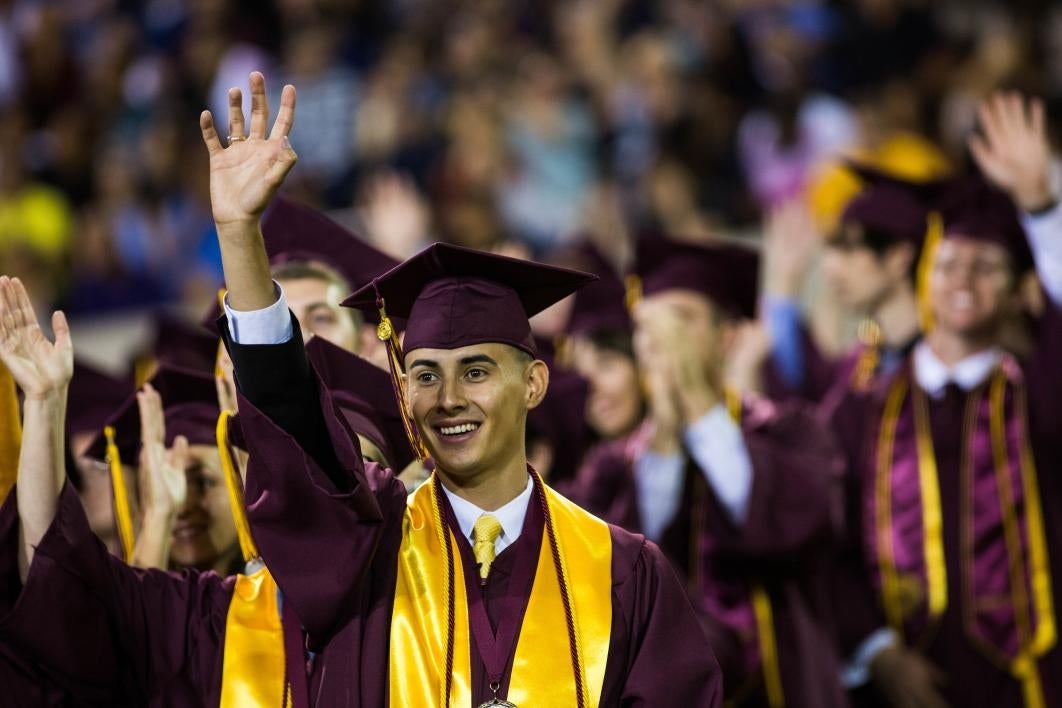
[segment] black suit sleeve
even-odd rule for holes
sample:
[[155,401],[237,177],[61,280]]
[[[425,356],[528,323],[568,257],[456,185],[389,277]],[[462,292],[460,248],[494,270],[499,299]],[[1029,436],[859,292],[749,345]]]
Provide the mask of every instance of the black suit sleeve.
[[319,383],[306,355],[298,319],[291,313],[293,335],[286,343],[271,345],[244,345],[234,342],[230,337],[227,319],[224,315],[217,322],[220,334],[234,365],[235,381],[240,393],[279,427],[294,438],[298,444],[329,476],[338,490],[349,490],[351,483],[350,475],[344,474],[327,432]]

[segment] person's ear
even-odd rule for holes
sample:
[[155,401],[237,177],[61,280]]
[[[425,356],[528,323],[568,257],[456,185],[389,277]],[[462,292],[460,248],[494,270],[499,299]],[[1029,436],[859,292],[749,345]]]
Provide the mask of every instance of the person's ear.
[[549,370],[546,364],[540,360],[536,360],[529,364],[525,374],[526,390],[526,404],[528,410],[535,408],[541,403],[545,396],[549,385]]

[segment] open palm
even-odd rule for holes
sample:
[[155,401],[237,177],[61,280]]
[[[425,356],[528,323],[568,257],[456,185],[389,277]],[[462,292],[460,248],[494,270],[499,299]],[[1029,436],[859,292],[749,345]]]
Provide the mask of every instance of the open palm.
[[146,510],[160,510],[173,511],[183,506],[187,497],[187,478],[188,440],[183,436],[177,436],[171,450],[165,448],[165,418],[161,396],[150,384],[146,384],[141,392],[136,393],[141,423],[141,461],[139,473],[139,486],[141,507]]
[[44,398],[64,388],[69,382],[73,373],[73,348],[68,324],[62,312],[53,313],[52,325],[56,340],[54,344],[43,334],[24,286],[19,279],[0,275],[0,359],[10,372],[12,376],[27,398]]
[[242,92],[237,87],[229,90],[229,129],[228,148],[222,145],[210,111],[204,111],[200,118],[201,132],[209,153],[211,203],[215,222],[221,227],[255,220],[260,216],[298,158],[287,140],[295,117],[295,88],[289,84],[282,90],[281,107],[268,137],[266,131],[269,113],[264,76],[256,71],[250,75],[252,106],[249,134],[244,135],[244,118],[242,110]]
[[1051,151],[1047,135],[1043,102],[1039,100],[1024,101],[1017,93],[996,93],[979,107],[979,120],[983,135],[972,135],[969,140],[970,150],[985,176],[998,187],[1008,193],[1024,210],[1038,210],[1051,202],[1050,179]]

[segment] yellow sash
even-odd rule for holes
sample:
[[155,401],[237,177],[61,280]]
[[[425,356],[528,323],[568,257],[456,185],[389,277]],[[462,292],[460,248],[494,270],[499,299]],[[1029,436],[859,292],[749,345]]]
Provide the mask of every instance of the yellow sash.
[[[404,517],[390,639],[389,681],[391,706],[442,707],[445,703],[448,624],[448,571],[454,579],[452,680],[449,705],[467,708],[472,705],[469,624],[461,557],[457,541],[442,522],[433,480],[423,485],[411,496]],[[599,705],[611,634],[612,607],[611,536],[606,524],[545,487],[548,508],[559,547],[565,581],[572,601],[577,650],[584,680],[584,703],[589,708]],[[516,649],[508,699],[519,706],[577,706],[563,600],[548,537],[544,535],[533,586]],[[444,542],[450,543],[454,569],[449,572]]]
[[[286,708],[291,706],[292,696],[286,681],[286,667],[284,634],[278,599],[278,586],[265,566],[248,575],[238,575],[227,615],[223,659],[221,708]],[[231,412],[223,411],[219,417],[216,429],[216,438],[239,542],[245,562],[257,561],[259,553],[251,534],[244,504],[242,482],[230,452],[227,431]]]
[[19,461],[21,434],[21,423],[15,383],[6,367],[0,364],[0,505],[4,500],[15,483]]

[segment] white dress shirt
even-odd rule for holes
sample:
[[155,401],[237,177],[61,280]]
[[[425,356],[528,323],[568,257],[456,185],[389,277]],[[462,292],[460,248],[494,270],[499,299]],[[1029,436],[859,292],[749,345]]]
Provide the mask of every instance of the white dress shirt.
[[[725,406],[719,403],[702,417],[686,428],[684,438],[691,455],[719,500],[733,520],[739,523],[745,520],[753,478],[752,466],[740,426],[733,419]],[[652,540],[658,540],[677,512],[681,501],[684,480],[685,460],[682,454],[666,455],[645,450],[635,461],[634,468],[637,497],[643,532]]]
[[489,514],[497,518],[501,525],[502,530],[495,542],[495,553],[499,554],[518,539],[521,533],[533,491],[533,482],[529,475],[526,488],[515,498],[495,511],[486,511],[450,491],[445,485],[441,485],[450,503],[461,531],[470,542],[474,543],[474,525],[481,515]]

